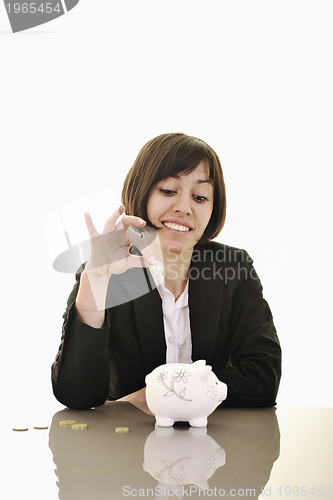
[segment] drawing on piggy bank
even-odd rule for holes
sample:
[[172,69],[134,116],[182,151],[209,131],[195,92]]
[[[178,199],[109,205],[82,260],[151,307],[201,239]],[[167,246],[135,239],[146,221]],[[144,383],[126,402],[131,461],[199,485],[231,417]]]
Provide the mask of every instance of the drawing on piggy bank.
[[191,364],[179,363],[172,363],[159,366],[146,376],[146,398],[148,407],[155,416],[157,426],[168,427],[173,425],[175,421],[188,421],[192,427],[205,427],[207,424],[207,418],[227,396],[227,386],[216,377],[212,370],[212,366],[206,365],[206,360],[200,360]]

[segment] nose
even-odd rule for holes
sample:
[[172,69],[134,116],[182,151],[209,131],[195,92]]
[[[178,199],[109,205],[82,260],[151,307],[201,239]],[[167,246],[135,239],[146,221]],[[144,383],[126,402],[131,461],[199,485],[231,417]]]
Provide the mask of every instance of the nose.
[[192,211],[189,197],[185,194],[179,194],[175,200],[174,202],[173,209],[175,212],[180,213],[186,215],[188,215],[192,213]]

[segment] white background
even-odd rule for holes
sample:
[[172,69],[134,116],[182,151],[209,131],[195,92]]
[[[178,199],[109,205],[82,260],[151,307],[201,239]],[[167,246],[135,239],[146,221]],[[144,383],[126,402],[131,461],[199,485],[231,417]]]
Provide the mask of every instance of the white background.
[[[118,206],[123,179],[139,150],[147,140],[163,132],[183,132],[203,138],[216,150],[222,160],[227,190],[228,212],[225,227],[217,241],[246,249],[252,257],[272,311],[283,349],[283,375],[278,400],[279,405],[312,406],[332,406],[331,343],[332,331],[331,196],[333,89],[332,56],[333,38],[331,1],[313,1],[135,0],[81,0],[75,9],[54,21],[26,32],[12,34],[4,7],[0,4],[1,79],[0,84],[1,226],[1,395],[10,415],[39,415],[62,408],[52,395],[50,369],[60,342],[62,315],[75,276],[58,273],[52,269],[53,258],[66,247],[65,237],[51,216],[69,202],[85,210],[85,198],[103,220]],[[83,223],[77,212],[72,221],[63,209],[70,236],[75,240],[74,227]]]

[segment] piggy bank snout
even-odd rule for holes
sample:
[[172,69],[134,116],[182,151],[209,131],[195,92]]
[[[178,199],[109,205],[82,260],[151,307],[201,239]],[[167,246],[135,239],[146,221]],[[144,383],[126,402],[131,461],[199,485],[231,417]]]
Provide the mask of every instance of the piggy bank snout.
[[226,399],[227,395],[227,385],[224,383],[220,381],[218,381],[218,385],[216,386],[218,390],[218,402],[220,403],[224,401]]

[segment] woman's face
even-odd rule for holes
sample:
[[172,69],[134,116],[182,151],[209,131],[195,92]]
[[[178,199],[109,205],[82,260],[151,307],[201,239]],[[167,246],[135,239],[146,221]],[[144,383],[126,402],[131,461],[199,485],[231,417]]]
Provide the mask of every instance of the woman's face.
[[170,177],[159,182],[153,186],[148,197],[147,208],[147,214],[150,221],[158,230],[159,239],[163,251],[174,253],[180,253],[184,251],[192,250],[194,246],[201,238],[207,226],[211,216],[213,208],[213,187],[209,179],[209,168],[207,160],[202,160],[195,169],[188,175],[180,174],[176,177]]

